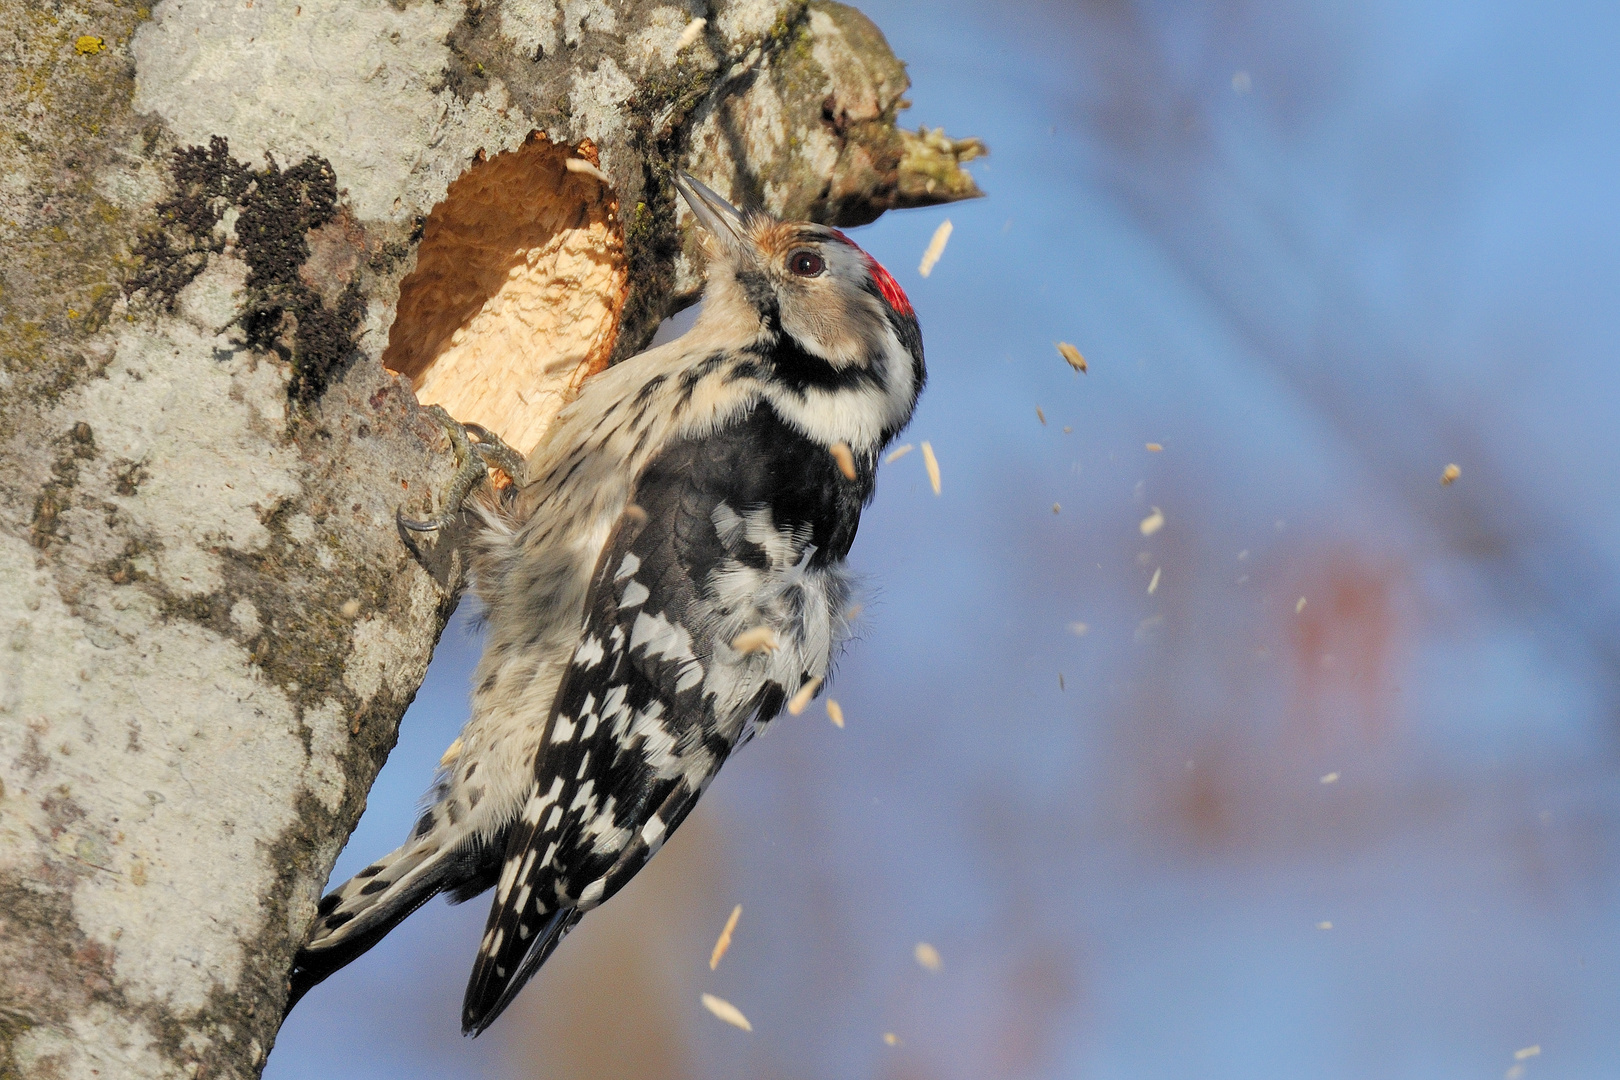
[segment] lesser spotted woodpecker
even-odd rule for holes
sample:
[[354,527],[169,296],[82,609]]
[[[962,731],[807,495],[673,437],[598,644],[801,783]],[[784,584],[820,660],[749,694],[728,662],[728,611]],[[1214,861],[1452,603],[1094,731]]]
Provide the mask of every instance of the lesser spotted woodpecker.
[[481,488],[475,505],[483,524],[471,568],[487,624],[469,720],[430,791],[430,804],[403,846],[365,868],[321,901],[313,932],[296,959],[290,1001],[371,946],[417,907],[440,891],[462,901],[494,887],[494,900],[466,992],[462,1029],[475,1035],[489,1026],[583,915],[615,894],[681,824],[726,758],[809,684],[819,683],[846,635],[850,585],[845,559],[872,491],[878,454],[909,421],[926,377],[920,329],[905,292],[877,262],[836,229],[738,211],[695,179],[680,173],[675,185],[708,235],[708,277],[701,316],[684,336],[613,366],[587,383],[524,466],[525,481],[507,501]]

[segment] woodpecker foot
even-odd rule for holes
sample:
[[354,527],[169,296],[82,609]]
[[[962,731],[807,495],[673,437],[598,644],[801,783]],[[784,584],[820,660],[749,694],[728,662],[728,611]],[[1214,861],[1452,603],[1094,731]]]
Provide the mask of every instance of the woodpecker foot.
[[480,425],[469,423],[462,426],[474,440],[473,448],[483,461],[486,468],[497,468],[506,474],[514,488],[522,484],[526,466],[526,457],[492,432]]
[[431,405],[427,410],[445,429],[456,454],[458,470],[444,496],[440,514],[428,520],[406,519],[401,509],[396,516],[400,528],[413,532],[434,532],[448,528],[459,520],[467,497],[481,483],[488,479],[490,468],[497,468],[505,472],[515,485],[521,478],[524,466],[524,457],[492,432],[477,424],[460,424],[439,405]]

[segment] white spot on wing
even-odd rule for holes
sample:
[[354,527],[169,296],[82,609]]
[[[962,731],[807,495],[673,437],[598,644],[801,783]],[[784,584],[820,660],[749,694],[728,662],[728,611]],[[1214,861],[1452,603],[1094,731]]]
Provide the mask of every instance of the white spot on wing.
[[601,640],[594,635],[587,635],[576,650],[574,661],[574,665],[581,670],[588,670],[604,659],[605,653]]
[[665,822],[655,814],[644,826],[642,830],[642,840],[651,848],[656,849],[661,842],[665,832]]
[[648,588],[638,581],[632,580],[626,587],[618,606],[620,610],[639,606],[647,600],[650,594]]

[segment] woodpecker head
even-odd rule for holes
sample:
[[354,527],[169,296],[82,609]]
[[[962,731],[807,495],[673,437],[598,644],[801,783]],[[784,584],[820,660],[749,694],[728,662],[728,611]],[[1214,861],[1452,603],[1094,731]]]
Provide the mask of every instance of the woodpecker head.
[[809,222],[783,222],[760,210],[741,212],[687,173],[676,173],[675,185],[708,235],[708,278],[700,326],[709,334],[723,333],[770,364],[776,380],[807,399],[855,391],[877,421],[865,441],[887,442],[908,420],[926,378],[920,329],[910,302],[897,282],[879,263],[838,230]]

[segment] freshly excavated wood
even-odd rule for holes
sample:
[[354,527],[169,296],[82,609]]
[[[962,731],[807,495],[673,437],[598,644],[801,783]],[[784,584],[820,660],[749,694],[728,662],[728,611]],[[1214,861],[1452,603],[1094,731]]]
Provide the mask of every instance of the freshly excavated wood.
[[[874,27],[851,9],[818,0],[725,0],[703,8],[644,0],[260,0],[232,4],[160,0],[149,8],[95,0],[60,6],[0,0],[0,251],[0,749],[0,1077],[253,1077],[275,1041],[290,960],[457,596],[408,557],[394,515],[431,513],[454,466],[443,431],[421,412],[414,388],[523,442],[539,438],[557,397],[594,365],[635,352],[700,283],[668,176],[686,166],[737,198],[848,224],[896,207],[976,193],[960,167],[976,146],[928,137],[923,155],[894,124],[906,79]],[[608,178],[557,165],[564,148]]]
[[526,455],[539,443],[554,416],[578,391],[585,378],[607,367],[617,336],[618,322],[627,294],[628,270],[616,199],[601,178],[595,147],[587,140],[575,147],[553,145],[539,134],[519,148],[476,163],[454,182],[426,221],[414,271],[402,282],[397,313],[382,360],[384,366],[410,378],[421,405],[439,404],[460,421],[481,424]]

